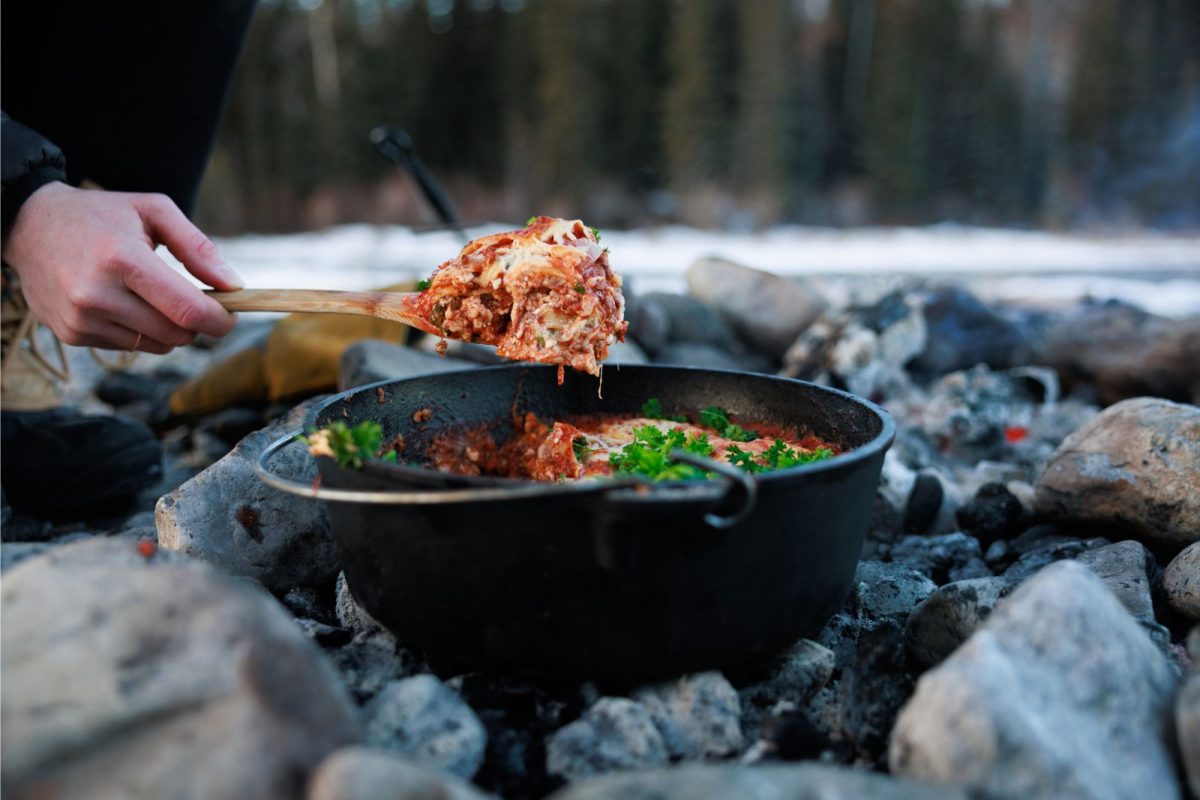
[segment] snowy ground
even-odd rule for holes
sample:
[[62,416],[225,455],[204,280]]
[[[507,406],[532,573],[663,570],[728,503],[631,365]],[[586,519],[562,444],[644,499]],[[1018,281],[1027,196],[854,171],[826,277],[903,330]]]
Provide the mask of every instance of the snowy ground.
[[[685,269],[698,257],[716,255],[786,275],[817,275],[828,292],[849,294],[876,291],[913,276],[963,281],[987,299],[1057,304],[1087,295],[1128,300],[1156,313],[1172,316],[1200,315],[1200,236],[1142,234],[1104,237],[947,226],[919,228],[871,228],[844,230],[784,227],[757,234],[737,234],[670,227],[632,231],[603,231],[603,244],[610,248],[612,263],[626,277],[631,291],[683,290]],[[455,254],[464,240],[456,233],[444,230],[423,232],[400,226],[377,227],[356,225],[303,234],[279,236],[247,235],[218,242],[227,261],[255,288],[335,288],[364,289],[428,275],[433,267]],[[498,224],[469,229],[470,237],[514,227]]]

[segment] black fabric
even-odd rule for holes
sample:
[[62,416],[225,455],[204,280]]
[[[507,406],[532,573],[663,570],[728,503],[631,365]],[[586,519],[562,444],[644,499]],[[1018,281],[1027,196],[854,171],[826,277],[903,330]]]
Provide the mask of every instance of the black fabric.
[[[73,184],[86,178],[109,190],[165,192],[187,213],[191,213],[204,166],[211,151],[234,71],[256,4],[255,0],[127,0],[100,2],[10,0],[4,4],[0,64],[3,76],[2,109],[13,119],[58,146],[66,160],[66,175]],[[4,215],[14,214],[6,188],[10,155],[7,135],[4,141],[5,178]]]
[[5,114],[0,114],[0,149],[2,153],[0,160],[0,229],[6,235],[17,210],[32,193],[45,184],[65,179],[65,163],[61,150],[36,132],[12,120]]
[[129,498],[161,478],[162,449],[150,429],[142,423],[120,416],[86,416],[68,408],[38,412],[3,412],[0,416],[0,429],[5,457],[3,471],[0,477],[8,500],[16,511],[57,516],[70,515]]

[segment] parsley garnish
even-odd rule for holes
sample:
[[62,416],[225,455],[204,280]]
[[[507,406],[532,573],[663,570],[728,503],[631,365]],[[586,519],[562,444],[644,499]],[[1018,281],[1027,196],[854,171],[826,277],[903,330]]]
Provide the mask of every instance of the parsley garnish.
[[776,470],[823,460],[832,457],[835,453],[829,448],[823,447],[810,451],[790,449],[781,439],[776,439],[772,445],[757,458],[751,453],[743,450],[735,445],[731,445],[726,448],[726,458],[732,464],[752,474]]
[[635,475],[645,477],[655,481],[694,480],[706,479],[710,476],[708,472],[694,465],[672,462],[669,453],[676,448],[701,455],[708,456],[714,452],[705,434],[689,437],[677,429],[665,432],[654,426],[644,426],[634,430],[634,441],[624,446],[621,451],[609,454],[610,464],[616,474]]
[[382,445],[382,428],[379,423],[368,420],[351,427],[342,421],[337,421],[322,429],[309,432],[308,436],[299,435],[298,439],[308,445],[311,455],[330,457],[340,466],[360,470],[367,458],[377,458],[382,461],[392,463],[396,462],[397,454],[393,448],[381,457],[378,454]]
[[719,407],[713,406],[700,411],[700,421],[702,425],[716,429],[723,438],[741,442],[747,442],[760,438],[756,432],[748,430],[737,424],[731,423],[725,410]]
[[686,415],[669,415],[665,413],[658,398],[650,398],[642,406],[642,416],[647,418],[654,419],[668,420],[678,422],[688,422]]
[[529,218],[526,223],[526,227],[533,225],[537,221],[538,217],[535,215]]
[[593,451],[588,445],[588,440],[583,436],[576,436],[572,442],[573,450],[576,460],[582,464]]
[[587,289],[583,283],[578,283],[572,288],[578,293],[582,294],[586,293]]
[[416,287],[418,291],[424,291],[430,288],[433,279],[423,279],[417,282]]
[[593,226],[589,226],[590,229],[597,243],[600,241],[601,237],[599,230]]

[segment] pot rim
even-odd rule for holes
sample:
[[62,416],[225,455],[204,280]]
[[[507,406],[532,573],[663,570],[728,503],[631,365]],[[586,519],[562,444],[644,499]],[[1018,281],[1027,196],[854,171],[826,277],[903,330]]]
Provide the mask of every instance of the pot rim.
[[[866,443],[828,459],[769,472],[749,475],[755,483],[769,486],[825,473],[849,469],[886,451],[894,441],[897,426],[890,414],[877,404],[850,392],[795,378],[736,370],[653,364],[627,364],[621,368],[668,373],[698,373],[729,375],[802,386],[865,408],[880,420],[880,431]],[[487,372],[525,370],[556,370],[555,366],[521,363],[513,363],[377,381],[337,393],[315,405],[307,412],[303,425],[305,431],[315,427],[317,417],[331,406],[358,394],[464,372]],[[469,489],[511,490],[513,496],[528,497],[539,494],[562,494],[562,485],[503,477],[455,476],[461,478],[461,485],[456,487],[427,488],[426,492],[442,492]],[[696,497],[702,485],[695,481],[674,481],[656,482],[635,478],[636,482],[652,489],[649,493],[637,492],[638,499],[665,499],[664,494],[673,498]],[[369,473],[384,478],[406,478],[427,479],[434,470],[406,465],[371,462]],[[592,482],[574,482],[569,485],[581,491],[593,489]],[[503,496],[503,491],[489,491],[488,495]],[[596,481],[595,489],[602,489],[605,483]],[[544,486],[542,493],[531,487]]]

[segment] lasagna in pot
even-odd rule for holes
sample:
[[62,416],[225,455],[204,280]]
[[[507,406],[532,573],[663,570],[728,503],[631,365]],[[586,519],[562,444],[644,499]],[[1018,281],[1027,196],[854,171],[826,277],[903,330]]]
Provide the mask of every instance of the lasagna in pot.
[[504,442],[497,442],[487,427],[446,432],[434,440],[426,455],[430,467],[450,474],[499,476],[539,481],[558,481],[633,475],[656,481],[706,479],[712,475],[702,468],[672,459],[672,451],[681,450],[735,465],[748,473],[762,473],[823,460],[842,451],[838,445],[799,431],[765,423],[737,424],[720,408],[710,407],[697,414],[666,417],[659,415],[621,415],[582,416],[550,422],[529,413],[516,417],[512,434]]
[[439,332],[449,338],[496,346],[498,354],[510,359],[559,365],[560,384],[563,365],[597,376],[610,346],[624,339],[626,328],[620,278],[609,265],[607,250],[600,247],[596,232],[580,221],[543,217],[532,218],[525,229],[483,237],[470,242],[455,258],[439,266],[414,300],[415,310]]

